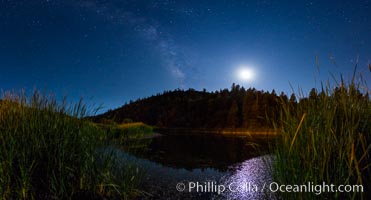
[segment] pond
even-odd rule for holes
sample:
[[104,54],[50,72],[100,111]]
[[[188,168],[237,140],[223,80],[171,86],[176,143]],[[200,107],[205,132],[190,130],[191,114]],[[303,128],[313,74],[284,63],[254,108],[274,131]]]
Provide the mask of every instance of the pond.
[[150,194],[143,199],[263,199],[272,198],[263,184],[271,182],[270,165],[271,167],[272,156],[268,154],[268,144],[272,139],[260,138],[253,139],[246,137],[226,136],[206,134],[195,134],[193,135],[163,135],[149,139],[139,141],[130,148],[120,148],[120,156],[124,157],[139,165],[145,172],[143,190]]

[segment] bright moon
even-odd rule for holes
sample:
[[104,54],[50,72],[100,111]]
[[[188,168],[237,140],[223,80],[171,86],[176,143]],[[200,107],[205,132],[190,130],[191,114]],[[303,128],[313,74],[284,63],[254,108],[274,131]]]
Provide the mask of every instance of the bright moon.
[[242,81],[250,81],[254,79],[255,75],[254,70],[250,67],[245,66],[240,68],[239,68],[237,72],[237,74],[238,78]]

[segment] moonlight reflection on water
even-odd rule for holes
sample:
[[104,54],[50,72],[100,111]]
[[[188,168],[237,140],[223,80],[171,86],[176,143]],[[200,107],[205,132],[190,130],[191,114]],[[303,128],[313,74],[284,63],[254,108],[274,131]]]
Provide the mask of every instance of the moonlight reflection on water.
[[269,192],[269,185],[272,181],[272,175],[271,171],[274,157],[271,155],[266,155],[264,156],[256,157],[248,160],[236,165],[233,173],[227,175],[223,177],[221,181],[225,186],[230,187],[217,199],[274,199],[274,194]]
[[[120,164],[127,165],[137,165],[144,173],[141,188],[147,195],[141,196],[140,199],[247,199],[274,199],[273,195],[261,190],[265,182],[266,186],[265,191],[268,191],[268,186],[272,182],[271,171],[273,156],[271,155],[260,156],[249,147],[249,140],[242,138],[238,138],[218,137],[210,135],[204,136],[163,136],[152,139],[145,149],[140,150],[136,149],[139,153],[130,153],[119,147],[111,146],[104,150],[108,153],[111,152],[120,159]],[[192,184],[197,184],[201,185],[198,191],[197,187],[191,188]],[[211,189],[207,187],[209,183],[215,186]],[[216,188],[223,187],[224,190],[218,192]],[[182,185],[183,190],[179,191],[178,184]],[[259,151],[261,155],[264,151]]]

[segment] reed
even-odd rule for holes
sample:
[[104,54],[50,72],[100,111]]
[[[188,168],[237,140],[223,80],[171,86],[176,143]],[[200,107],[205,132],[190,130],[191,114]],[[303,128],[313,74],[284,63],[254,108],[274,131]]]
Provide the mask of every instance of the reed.
[[27,97],[23,92],[19,93],[11,92],[4,93],[0,105],[0,199],[75,199],[94,198],[98,199],[109,198],[116,198],[123,199],[131,197],[139,183],[140,171],[135,167],[126,167],[130,165],[117,165],[118,159],[112,154],[103,154],[96,150],[107,145],[105,140],[101,140],[108,133],[83,118],[88,112],[86,106],[80,101],[77,105],[68,106],[65,99],[62,103],[58,103],[54,97],[42,94],[36,90],[31,97]]
[[320,90],[312,90],[308,98],[300,94],[295,96],[301,96],[301,100],[296,104],[281,100],[282,108],[279,119],[275,124],[275,128],[279,136],[274,152],[276,159],[274,166],[274,178],[279,184],[292,185],[306,184],[310,182],[314,185],[331,184],[338,185],[363,185],[364,192],[324,192],[318,195],[313,192],[280,192],[279,196],[283,199],[363,199],[370,197],[371,173],[370,167],[371,163],[371,104],[366,83],[361,76],[356,76],[356,67],[351,81],[346,82],[342,79],[334,86],[329,83],[323,84]]

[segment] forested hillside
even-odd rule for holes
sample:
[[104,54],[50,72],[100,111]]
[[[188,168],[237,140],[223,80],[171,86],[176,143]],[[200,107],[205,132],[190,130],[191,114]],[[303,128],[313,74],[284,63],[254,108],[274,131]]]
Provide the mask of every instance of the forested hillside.
[[165,91],[164,93],[135,101],[116,109],[95,117],[94,121],[107,122],[111,120],[119,123],[133,121],[140,121],[160,127],[185,128],[242,128],[246,129],[271,128],[271,125],[267,119],[275,120],[279,107],[279,98],[282,100],[296,102],[295,96],[291,96],[290,99],[284,94],[277,95],[275,91],[267,92],[257,90],[253,88],[246,89],[238,85],[233,84],[230,90],[226,89],[213,92],[201,91],[197,91],[192,89],[186,90]]

